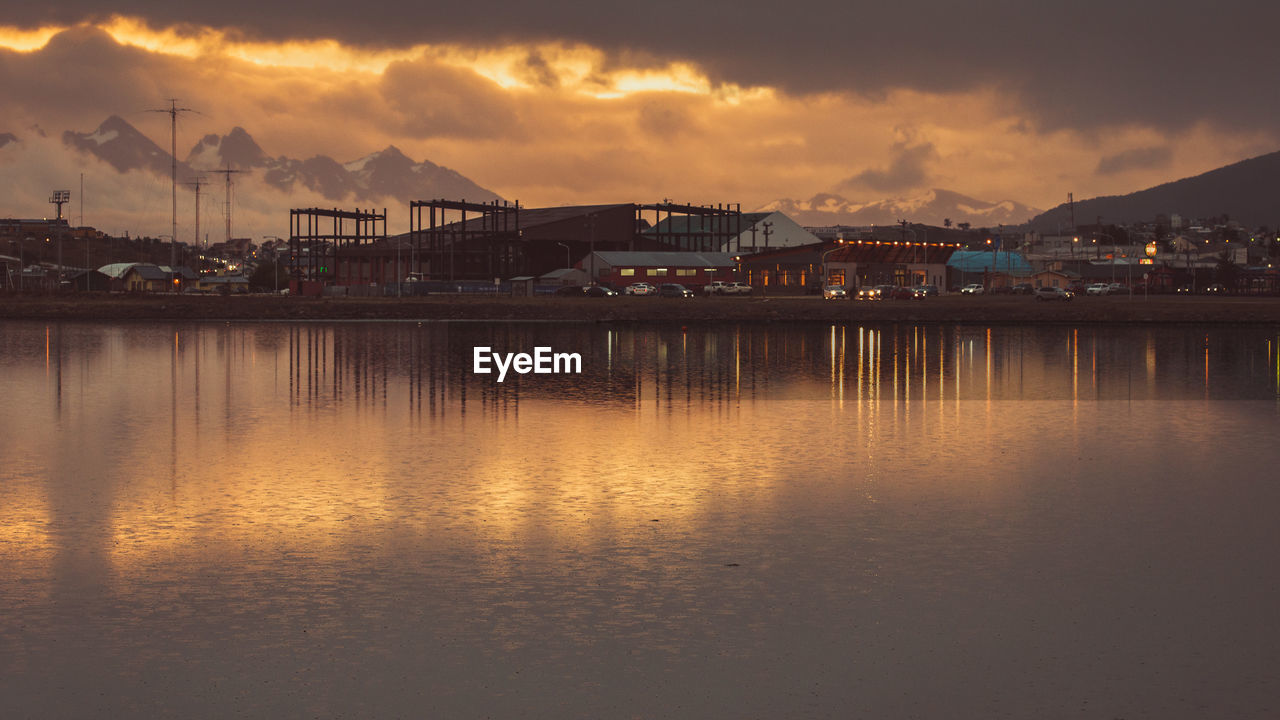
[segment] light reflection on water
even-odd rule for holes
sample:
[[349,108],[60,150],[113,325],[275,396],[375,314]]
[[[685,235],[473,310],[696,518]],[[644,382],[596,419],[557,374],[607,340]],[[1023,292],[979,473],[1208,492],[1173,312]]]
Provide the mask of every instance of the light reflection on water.
[[[260,715],[806,716],[1097,717],[1263,717],[1273,704],[1280,632],[1269,618],[1280,595],[1280,572],[1265,558],[1276,540],[1274,470],[1280,372],[1275,331],[1224,328],[732,327],[697,329],[562,325],[341,324],[3,325],[0,505],[0,709],[13,716]],[[510,376],[504,384],[469,372],[474,345],[516,352],[540,345],[583,354],[582,376]]]

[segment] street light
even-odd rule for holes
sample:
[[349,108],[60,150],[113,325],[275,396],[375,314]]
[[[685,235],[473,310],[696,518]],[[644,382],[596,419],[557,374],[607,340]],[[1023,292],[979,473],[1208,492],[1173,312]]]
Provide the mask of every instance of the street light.
[[572,268],[570,253],[570,249],[568,245],[564,243],[557,242],[556,244],[560,246],[565,248],[566,252],[566,268]]
[[826,262],[827,256],[839,248],[845,242],[843,238],[836,238],[836,246],[824,252],[821,257],[820,263],[822,267],[823,275],[823,288],[829,283],[829,276],[827,271]]

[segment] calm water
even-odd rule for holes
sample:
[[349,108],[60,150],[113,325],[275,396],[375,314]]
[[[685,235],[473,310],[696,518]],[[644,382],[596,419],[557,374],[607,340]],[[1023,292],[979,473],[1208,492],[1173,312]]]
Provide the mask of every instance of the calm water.
[[[1215,328],[648,328],[544,324],[2,324],[0,333],[0,714],[5,717],[394,717],[1271,718],[1280,716],[1280,564],[1275,563],[1280,502],[1280,330]],[[583,375],[473,376],[470,364],[475,345],[520,352],[542,345],[583,355]]]

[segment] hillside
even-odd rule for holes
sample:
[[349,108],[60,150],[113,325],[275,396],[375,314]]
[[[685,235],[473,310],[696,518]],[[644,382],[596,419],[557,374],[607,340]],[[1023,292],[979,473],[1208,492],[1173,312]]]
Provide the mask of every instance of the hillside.
[[[1158,215],[1178,214],[1185,218],[1203,218],[1226,215],[1248,227],[1280,225],[1280,152],[1274,152],[1216,169],[1202,174],[1121,196],[1106,196],[1075,202],[1076,224],[1094,223],[1100,216],[1104,223],[1150,222]],[[1033,218],[1032,227],[1043,232],[1052,232],[1070,227],[1071,208],[1065,203]]]

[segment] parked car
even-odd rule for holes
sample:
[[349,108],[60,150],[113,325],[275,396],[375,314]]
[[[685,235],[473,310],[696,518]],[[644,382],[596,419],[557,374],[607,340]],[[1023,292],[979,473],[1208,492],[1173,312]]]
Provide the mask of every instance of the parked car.
[[1011,291],[1012,294],[1017,294],[1030,295],[1034,293],[1034,287],[1029,283],[1019,283],[1012,286]]
[[984,293],[984,287],[980,284],[969,284],[961,288],[960,293],[962,294],[979,295]]
[[702,288],[705,295],[724,295],[751,294],[751,287],[745,283],[734,281],[713,281]]
[[823,293],[824,299],[834,300],[839,299],[848,299],[848,294],[845,288],[840,285],[829,285],[824,288]]
[[617,292],[609,288],[599,285],[585,287],[584,294],[589,297],[609,297],[616,296]]
[[666,283],[659,286],[658,293],[659,297],[691,298],[695,296],[693,292],[680,284],[674,283]]
[[893,286],[889,292],[888,296],[892,299],[912,299],[914,296],[913,289],[902,286]]
[[1108,286],[1108,294],[1128,294],[1129,290],[1126,286],[1120,283],[1110,283]]
[[934,285],[920,285],[912,288],[912,296],[917,299],[921,299],[932,296],[938,296],[938,288]]
[[1033,293],[1037,300],[1042,301],[1054,300],[1065,301],[1071,301],[1075,294],[1063,288],[1045,286],[1033,289]]
[[856,296],[858,299],[869,300],[879,299],[879,291],[878,287],[863,287],[858,290]]
[[646,282],[637,282],[629,285],[625,288],[623,294],[631,296],[643,296],[656,295],[658,291],[656,287]]
[[1101,283],[1094,283],[1086,286],[1086,295],[1095,296],[1102,296],[1110,293],[1110,288],[1109,284]]
[[555,296],[568,297],[583,297],[585,294],[585,286],[575,285],[570,286],[565,286],[557,289],[554,294]]

